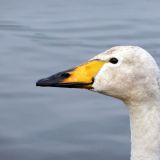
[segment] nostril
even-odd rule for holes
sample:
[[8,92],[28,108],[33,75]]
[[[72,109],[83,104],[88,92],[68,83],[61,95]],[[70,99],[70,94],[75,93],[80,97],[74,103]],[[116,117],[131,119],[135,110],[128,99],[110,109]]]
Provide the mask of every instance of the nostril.
[[71,75],[69,73],[65,72],[60,75],[64,78],[67,78]]

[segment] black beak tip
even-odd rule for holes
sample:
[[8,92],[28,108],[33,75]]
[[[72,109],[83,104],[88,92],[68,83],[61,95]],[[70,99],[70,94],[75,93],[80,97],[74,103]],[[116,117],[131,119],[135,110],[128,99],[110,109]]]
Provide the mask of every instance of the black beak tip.
[[48,82],[47,84],[47,79],[41,79],[36,82],[36,86],[40,86],[43,87],[47,86]]
[[36,82],[36,86],[41,86],[41,80],[39,80]]
[[39,79],[36,83],[36,86],[40,86],[40,84]]

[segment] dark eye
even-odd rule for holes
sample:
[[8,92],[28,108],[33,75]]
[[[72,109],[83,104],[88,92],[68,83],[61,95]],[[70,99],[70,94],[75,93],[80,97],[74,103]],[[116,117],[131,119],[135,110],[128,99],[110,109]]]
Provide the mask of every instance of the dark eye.
[[118,63],[118,59],[116,58],[112,58],[108,61],[111,62],[113,64],[117,64]]

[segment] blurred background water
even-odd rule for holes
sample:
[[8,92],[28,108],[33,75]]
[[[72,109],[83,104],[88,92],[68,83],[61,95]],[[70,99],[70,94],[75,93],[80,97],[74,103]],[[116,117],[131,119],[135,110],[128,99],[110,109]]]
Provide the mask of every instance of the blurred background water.
[[59,71],[70,68],[83,62],[100,52],[113,46],[120,45],[138,45],[148,50],[156,59],[159,64],[160,58],[160,1],[156,0],[136,0],[132,1],[120,0],[117,1],[109,0],[28,0],[1,0],[0,3],[0,159],[3,160],[102,160],[129,160],[130,142],[129,120],[127,110],[122,102],[112,98],[82,90],[51,88],[37,88],[34,83],[39,79],[47,76]]

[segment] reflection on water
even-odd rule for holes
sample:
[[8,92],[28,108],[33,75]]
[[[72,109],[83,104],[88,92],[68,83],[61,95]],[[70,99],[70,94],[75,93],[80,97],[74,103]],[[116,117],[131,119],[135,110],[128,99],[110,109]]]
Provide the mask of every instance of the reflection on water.
[[0,4],[0,65],[0,148],[0,159],[7,160],[54,160],[98,160],[107,160],[105,159],[122,160],[129,159],[130,144],[128,115],[123,103],[115,99],[86,91],[79,90],[48,88],[35,88],[35,82],[36,80],[56,72],[76,65],[84,61],[102,51],[116,45],[138,45],[147,49],[156,59],[159,64],[160,58],[159,54],[160,38],[160,34],[159,30],[160,26],[160,20],[159,8],[160,2],[156,1],[144,0],[140,1],[136,0],[132,2],[123,0],[116,1],[106,0],[85,0],[80,1],[50,0],[43,1],[35,0],[31,1],[5,0]]

